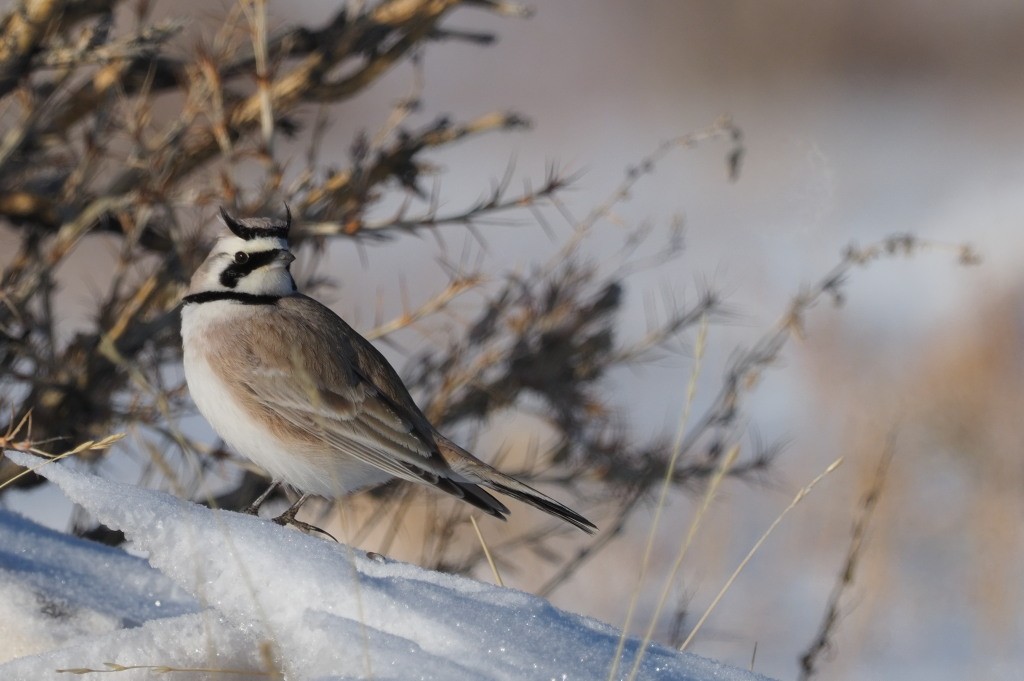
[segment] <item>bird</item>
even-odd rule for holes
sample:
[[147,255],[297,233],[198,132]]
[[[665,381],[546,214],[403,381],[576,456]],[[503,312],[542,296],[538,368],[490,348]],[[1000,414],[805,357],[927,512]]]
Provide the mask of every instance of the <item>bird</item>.
[[299,292],[289,267],[295,258],[288,245],[292,216],[286,204],[284,219],[268,217],[236,218],[221,207],[220,216],[227,227],[191,279],[180,310],[184,373],[190,394],[199,412],[229,446],[264,470],[272,485],[243,511],[256,515],[264,501],[283,483],[299,492],[298,500],[274,521],[306,530],[317,529],[294,518],[300,507],[313,495],[336,500],[396,478],[432,487],[467,502],[488,515],[505,520],[511,511],[487,489],[529,504],[590,534],[598,528],[576,511],[484,462],[439,432],[416,404],[396,370],[376,348],[327,306]]

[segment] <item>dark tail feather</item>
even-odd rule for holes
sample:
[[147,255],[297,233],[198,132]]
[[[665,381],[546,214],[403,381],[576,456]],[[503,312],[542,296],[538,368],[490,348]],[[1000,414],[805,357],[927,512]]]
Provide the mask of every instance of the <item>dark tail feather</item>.
[[502,520],[506,520],[510,510],[496,498],[475,484],[468,483],[454,482],[454,485],[461,491],[463,500],[480,509],[492,516]]
[[594,533],[598,529],[595,525],[584,517],[566,506],[518,481],[511,478],[507,478],[516,484],[515,487],[496,481],[487,481],[485,484],[499,492],[535,507],[551,515],[559,518],[590,534]]
[[422,473],[420,477],[440,490],[463,500],[477,508],[494,517],[504,520],[511,511],[496,498],[475,484]]
[[[590,534],[597,530],[596,526],[580,514],[533,488],[481,461],[439,433],[434,433],[439,451],[453,471],[465,481],[445,481],[462,490],[466,501],[494,516],[504,519],[510,511],[496,499],[475,485],[483,485],[530,505],[565,521]],[[449,493],[459,494],[443,487]],[[431,481],[440,487],[437,481]]]

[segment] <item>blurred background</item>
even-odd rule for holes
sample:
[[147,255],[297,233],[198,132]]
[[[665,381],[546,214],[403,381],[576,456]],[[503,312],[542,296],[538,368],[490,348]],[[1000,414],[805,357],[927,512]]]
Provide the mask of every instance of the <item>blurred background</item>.
[[[552,161],[582,174],[562,200],[578,218],[608,198],[635,166],[667,140],[708,126],[725,113],[743,130],[744,155],[738,179],[730,182],[723,143],[673,151],[620,202],[583,247],[595,262],[613,262],[628,228],[650,223],[655,247],[679,218],[686,227],[683,255],[629,276],[620,332],[625,340],[644,336],[652,299],[696,297],[703,286],[724,294],[729,314],[711,325],[692,410],[698,414],[714,399],[729,360],[773,328],[798,293],[834,268],[846,247],[905,232],[952,248],[927,248],[853,269],[842,288],[843,305],[817,304],[775,365],[761,374],[748,399],[747,430],[784,448],[768,471],[752,480],[727,480],[696,537],[656,630],[655,640],[671,641],[674,610],[692,626],[744,555],[801,488],[841,455],[845,462],[795,507],[730,588],[688,650],[779,678],[794,678],[821,625],[882,458],[892,456],[877,505],[868,520],[851,582],[843,590],[819,676],[831,679],[1012,679],[1024,665],[1024,470],[1019,419],[1024,403],[1022,288],[1024,184],[1024,6],[1000,0],[942,4],[897,0],[646,2],[539,1],[526,21],[461,10],[446,26],[496,32],[500,41],[490,48],[447,42],[424,51],[420,71],[403,64],[341,110],[324,140],[343,164],[355,134],[380,122],[421,76],[423,121],[443,112],[462,118],[509,106],[531,118],[531,130],[483,137],[436,153],[442,205],[463,206],[481,197],[514,157],[516,179],[541,178]],[[442,241],[414,238],[359,249],[334,242],[319,269],[339,285],[327,302],[359,329],[402,311],[402,288],[435,290],[447,279],[436,258],[469,248],[486,270],[521,271],[552,256],[571,229],[564,222],[548,234],[526,216],[518,224],[487,226],[483,245],[454,229]],[[615,372],[604,380],[610,403],[636,433],[674,433],[694,364],[687,352]],[[550,597],[558,606],[623,625],[650,523],[648,514],[632,520],[624,535]],[[631,629],[642,634],[690,521],[701,502],[700,494],[672,494]],[[513,415],[478,436],[478,453],[525,446],[538,437]],[[51,493],[35,491],[8,500],[9,505],[60,527],[67,512]],[[270,5],[275,25],[321,21],[337,9],[336,2]],[[429,323],[387,353],[403,374],[432,333]],[[533,591],[546,579],[525,563],[504,576],[509,585]],[[101,262],[112,247],[101,242],[82,244],[81,268]],[[968,242],[983,260],[974,267],[960,265],[955,245]],[[70,289],[63,299],[71,325],[86,296]],[[204,15],[219,16],[221,9],[202,9],[187,30],[202,35]],[[485,537],[505,531],[484,524]],[[198,418],[189,427],[208,434]]]
[[[743,129],[746,151],[738,183],[729,183],[721,147],[674,153],[618,210],[627,224],[649,220],[666,227],[675,215],[685,215],[687,251],[679,262],[633,278],[628,287],[636,329],[643,329],[644,297],[663,290],[690,291],[703,279],[724,290],[735,316],[712,330],[697,405],[712,398],[724,363],[736,348],[750,345],[785,312],[789,299],[830,270],[848,243],[865,244],[892,233],[909,232],[946,243],[971,242],[984,261],[967,269],[941,250],[853,271],[842,307],[820,306],[809,315],[805,338],[791,345],[753,394],[752,423],[765,439],[784,438],[786,449],[762,486],[730,481],[690,555],[677,591],[699,615],[748,548],[799,489],[841,454],[846,462],[791,513],[730,590],[691,650],[781,678],[793,678],[821,620],[849,544],[851,529],[890,437],[894,457],[853,584],[842,597],[839,624],[822,675],[834,679],[1014,678],[1024,662],[1024,467],[1019,426],[1024,380],[1020,262],[1024,262],[1024,43],[1024,7],[998,0],[966,4],[834,1],[826,2],[545,2],[529,21],[502,23],[495,49],[443,48],[426,57],[425,105],[470,115],[496,105],[512,105],[532,118],[535,128],[514,138],[494,137],[451,153],[444,182],[445,197],[477,196],[481,171],[495,172],[514,153],[520,173],[538,175],[551,159],[586,170],[569,202],[580,214],[615,188],[626,170],[668,138],[704,127],[725,112]],[[646,527],[641,523],[584,578],[554,596],[557,603],[620,624]],[[616,376],[616,402],[638,430],[672,430],[684,398],[690,365],[684,362]],[[505,267],[546,250],[544,234],[493,231],[486,240]],[[659,586],[698,501],[683,498],[674,503],[652,575]],[[409,87],[397,73],[393,87],[352,117],[370,116]],[[493,29],[493,18],[462,16],[457,25]],[[371,251],[372,271],[386,253]]]

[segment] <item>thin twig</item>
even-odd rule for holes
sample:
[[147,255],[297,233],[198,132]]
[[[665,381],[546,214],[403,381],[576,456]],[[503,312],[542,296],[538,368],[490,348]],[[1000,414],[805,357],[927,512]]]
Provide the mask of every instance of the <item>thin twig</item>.
[[856,569],[863,551],[866,531],[881,496],[882,491],[895,450],[895,434],[891,434],[887,439],[886,444],[869,487],[861,502],[861,509],[853,526],[850,543],[843,565],[829,598],[824,617],[812,642],[800,659],[800,681],[805,681],[816,675],[821,655],[832,647],[831,641],[839,619],[839,604],[843,595],[853,584]]

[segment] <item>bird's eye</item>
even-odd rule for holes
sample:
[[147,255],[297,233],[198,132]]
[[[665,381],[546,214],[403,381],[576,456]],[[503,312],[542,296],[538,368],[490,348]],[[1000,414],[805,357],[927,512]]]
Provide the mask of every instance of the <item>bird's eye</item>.
[[239,251],[234,256],[234,262],[237,264],[244,264],[249,261],[249,254],[245,252]]

